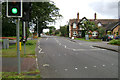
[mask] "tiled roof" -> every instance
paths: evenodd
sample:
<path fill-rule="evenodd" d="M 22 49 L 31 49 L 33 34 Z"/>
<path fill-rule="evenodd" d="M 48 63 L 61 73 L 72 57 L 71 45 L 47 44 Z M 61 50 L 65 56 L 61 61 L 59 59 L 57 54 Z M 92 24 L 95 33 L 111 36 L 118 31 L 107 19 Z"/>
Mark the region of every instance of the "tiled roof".
<path fill-rule="evenodd" d="M 79 21 L 76 19 L 70 19 L 69 22 L 70 26 L 71 25 L 74 23 L 78 24 L 78 22 L 82 19 L 79 19 Z"/>
<path fill-rule="evenodd" d="M 119 22 L 112 22 L 114 23 L 110 23 L 106 26 L 106 30 L 110 30 L 111 31 L 112 30 L 119 25 Z"/>
<path fill-rule="evenodd" d="M 116 22 L 118 22 L 119 19 L 96 19 L 96 20 L 95 19 L 88 19 L 89 21 L 92 21 L 95 22 L 95 24 L 98 24 L 100 22 L 103 25 L 103 27 L 107 26 L 108 24 L 111 24 Z M 78 22 L 77 19 L 71 19 L 69 20 L 70 25 L 72 25 L 74 23 L 78 24 Z M 81 21 L 83 18 L 78 20 Z M 85 17 L 84 17 L 85 18 Z M 87 18 L 86 18 L 87 19 Z"/>

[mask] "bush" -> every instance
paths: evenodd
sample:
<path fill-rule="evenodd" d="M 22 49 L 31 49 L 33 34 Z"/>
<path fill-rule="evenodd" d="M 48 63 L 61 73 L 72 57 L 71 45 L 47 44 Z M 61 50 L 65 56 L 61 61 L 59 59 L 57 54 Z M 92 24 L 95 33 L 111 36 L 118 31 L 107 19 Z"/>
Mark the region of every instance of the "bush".
<path fill-rule="evenodd" d="M 120 40 L 112 40 L 108 43 L 111 44 L 116 45 L 120 45 Z"/>
<path fill-rule="evenodd" d="M 36 41 L 34 40 L 28 40 L 26 43 L 26 45 L 35 45 L 36 43 Z M 23 43 L 22 44 L 23 46 Z"/>

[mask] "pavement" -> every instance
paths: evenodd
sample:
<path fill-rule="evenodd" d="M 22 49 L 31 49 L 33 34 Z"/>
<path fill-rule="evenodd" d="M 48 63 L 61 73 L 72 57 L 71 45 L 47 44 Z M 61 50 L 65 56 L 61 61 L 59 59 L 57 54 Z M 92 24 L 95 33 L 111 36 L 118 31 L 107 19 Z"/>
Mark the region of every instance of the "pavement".
<path fill-rule="evenodd" d="M 18 65 L 17 62 L 18 64 L 17 60 L 18 61 L 16 57 L 14 58 L 8 58 L 2 57 L 2 72 L 17 72 L 18 70 Z M 36 69 L 36 59 L 34 58 L 21 58 L 21 72 L 35 71 Z"/>
<path fill-rule="evenodd" d="M 17 72 L 18 70 L 18 58 L 16 57 L 2 57 L 2 72 Z M 38 70 L 37 65 L 36 58 L 21 58 L 21 72 L 35 71 L 37 68 Z M 16 43 L 16 40 L 10 40 L 9 43 L 11 45 Z M 30 41 L 30 38 L 29 39 Z"/>
<path fill-rule="evenodd" d="M 98 48 L 93 46 L 93 45 L 97 45 L 101 43 L 97 42 L 93 42 L 79 41 L 75 41 L 77 40 L 72 41 L 66 38 L 60 37 L 56 37 L 52 36 L 52 37 L 47 36 L 43 36 L 45 37 L 40 40 L 39 40 L 37 45 L 38 47 L 36 53 L 37 51 L 37 56 L 40 73 L 41 77 L 44 78 L 117 78 L 118 76 L 118 53 L 114 51 L 112 51 L 105 49 Z M 105 43 L 107 42 L 103 42 L 103 44 Z"/>

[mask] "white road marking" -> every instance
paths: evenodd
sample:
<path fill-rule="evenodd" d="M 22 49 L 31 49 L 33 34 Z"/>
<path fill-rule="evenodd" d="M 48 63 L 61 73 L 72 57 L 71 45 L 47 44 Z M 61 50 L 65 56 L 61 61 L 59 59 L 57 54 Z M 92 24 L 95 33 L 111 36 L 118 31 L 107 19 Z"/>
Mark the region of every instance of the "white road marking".
<path fill-rule="evenodd" d="M 91 48 L 95 48 L 96 47 L 90 46 Z"/>
<path fill-rule="evenodd" d="M 105 49 L 100 49 L 103 50 L 107 50 Z"/>
<path fill-rule="evenodd" d="M 96 67 L 98 66 L 94 66 L 92 67 Z"/>
<path fill-rule="evenodd" d="M 47 64 L 43 64 L 43 67 L 49 67 L 51 65 Z"/>
<path fill-rule="evenodd" d="M 40 46 L 37 47 L 40 49 Z"/>
<path fill-rule="evenodd" d="M 66 71 L 68 71 L 68 69 L 63 69 Z"/>
<path fill-rule="evenodd" d="M 102 66 L 104 67 L 107 66 L 103 64 Z"/>
<path fill-rule="evenodd" d="M 39 69 L 38 64 L 38 59 L 36 57 L 36 63 L 37 69 Z"/>
<path fill-rule="evenodd" d="M 65 47 L 66 49 L 66 44 Z"/>
<path fill-rule="evenodd" d="M 84 67 L 86 69 L 89 67 Z"/>
<path fill-rule="evenodd" d="M 77 66 L 75 69 L 76 70 L 78 70 Z"/>
<path fill-rule="evenodd" d="M 74 51 L 91 51 L 94 50 L 92 51 L 99 50 L 104 50 L 106 49 L 102 49 L 96 48 L 98 49 L 71 49 Z"/>
<path fill-rule="evenodd" d="M 42 49 L 41 50 L 40 48 L 39 53 L 41 53 Z"/>

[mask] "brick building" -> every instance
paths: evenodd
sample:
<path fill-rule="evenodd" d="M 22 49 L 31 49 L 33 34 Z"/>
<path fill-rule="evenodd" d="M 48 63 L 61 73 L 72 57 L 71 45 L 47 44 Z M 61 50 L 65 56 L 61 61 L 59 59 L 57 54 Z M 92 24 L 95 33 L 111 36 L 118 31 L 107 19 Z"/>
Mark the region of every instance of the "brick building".
<path fill-rule="evenodd" d="M 80 24 L 81 23 L 88 20 L 93 22 L 99 27 L 104 27 L 106 30 L 106 35 L 108 30 L 109 31 L 110 30 L 112 34 L 114 33 L 115 35 L 115 31 L 116 33 L 117 31 L 120 36 L 120 25 L 118 21 L 118 19 L 97 19 L 97 15 L 95 12 L 94 17 L 94 19 L 88 19 L 85 17 L 84 17 L 81 19 L 79 19 L 79 13 L 77 13 L 77 18 L 75 19 L 70 19 L 69 22 L 69 27 L 68 25 L 69 29 L 69 37 L 71 38 L 72 37 L 76 38 L 78 36 L 84 37 L 85 36 L 81 36 L 84 32 L 85 34 L 85 30 L 79 26 Z"/>

